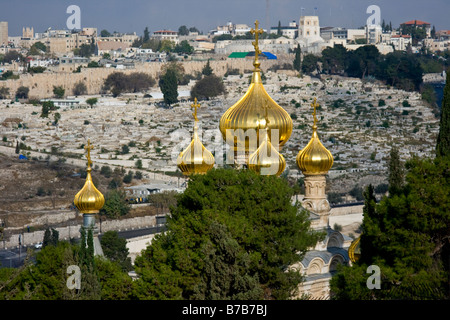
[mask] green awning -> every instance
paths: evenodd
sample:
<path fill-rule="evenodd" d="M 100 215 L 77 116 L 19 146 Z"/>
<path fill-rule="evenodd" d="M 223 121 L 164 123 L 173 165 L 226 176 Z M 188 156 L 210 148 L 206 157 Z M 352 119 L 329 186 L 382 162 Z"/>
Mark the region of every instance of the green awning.
<path fill-rule="evenodd" d="M 228 57 L 229 58 L 245 58 L 248 54 L 248 52 L 235 52 L 231 53 Z"/>

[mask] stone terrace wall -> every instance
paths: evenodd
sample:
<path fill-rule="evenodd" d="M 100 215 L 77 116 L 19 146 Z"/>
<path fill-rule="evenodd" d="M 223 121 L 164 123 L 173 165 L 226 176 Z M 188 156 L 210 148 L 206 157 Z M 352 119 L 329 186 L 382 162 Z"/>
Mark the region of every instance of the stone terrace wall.
<path fill-rule="evenodd" d="M 105 80 L 109 74 L 119 71 L 128 74 L 135 72 L 143 72 L 148 74 L 158 80 L 161 68 L 165 64 L 158 62 L 152 62 L 150 63 L 136 64 L 134 69 L 119 70 L 112 68 L 82 68 L 81 73 L 58 72 L 35 74 L 22 74 L 19 79 L 11 79 L 0 83 L 0 87 L 3 86 L 10 88 L 10 94 L 12 99 L 19 86 L 24 86 L 30 88 L 29 97 L 37 99 L 49 98 L 53 96 L 53 86 L 61 86 L 65 89 L 66 95 L 72 95 L 72 91 L 75 84 L 81 81 L 85 83 L 87 87 L 87 95 L 99 94 Z M 253 69 L 252 59 L 225 59 L 223 60 L 211 60 L 210 64 L 215 74 L 222 77 L 228 69 L 237 69 L 241 72 Z M 185 61 L 183 65 L 186 74 L 192 74 L 197 71 L 201 71 L 207 62 L 201 61 Z M 266 60 L 261 62 L 261 69 L 264 71 L 271 66 L 275 64 L 279 64 L 280 60 Z"/>

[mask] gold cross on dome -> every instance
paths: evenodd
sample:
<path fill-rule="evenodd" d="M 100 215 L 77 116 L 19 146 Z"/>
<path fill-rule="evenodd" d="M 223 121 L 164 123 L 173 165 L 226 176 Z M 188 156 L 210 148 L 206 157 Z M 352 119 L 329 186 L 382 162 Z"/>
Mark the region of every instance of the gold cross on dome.
<path fill-rule="evenodd" d="M 92 163 L 90 153 L 91 150 L 94 149 L 93 145 L 90 144 L 90 139 L 88 139 L 88 144 L 84 148 L 87 152 L 87 157 L 86 155 L 88 162 L 88 166 L 89 168 Z"/>
<path fill-rule="evenodd" d="M 192 109 L 193 107 L 194 109 L 195 110 L 193 114 L 195 121 L 198 121 L 197 114 L 197 110 L 200 106 L 199 102 L 198 104 L 197 102 L 197 98 L 194 99 L 194 104 L 191 105 Z"/>
<path fill-rule="evenodd" d="M 311 105 L 314 109 L 313 115 L 314 119 L 314 126 L 316 125 L 317 121 L 316 112 L 316 108 L 320 106 L 316 101 L 317 101 L 317 98 L 314 98 L 314 101 Z"/>
<path fill-rule="evenodd" d="M 258 55 L 261 54 L 261 50 L 260 52 L 258 41 L 259 43 L 259 34 L 263 34 L 263 29 L 258 29 L 259 23 L 257 19 L 255 22 L 255 29 L 252 28 L 250 31 L 251 34 L 255 36 L 255 41 L 252 42 L 253 45 L 255 49 L 255 63 L 258 59 Z"/>

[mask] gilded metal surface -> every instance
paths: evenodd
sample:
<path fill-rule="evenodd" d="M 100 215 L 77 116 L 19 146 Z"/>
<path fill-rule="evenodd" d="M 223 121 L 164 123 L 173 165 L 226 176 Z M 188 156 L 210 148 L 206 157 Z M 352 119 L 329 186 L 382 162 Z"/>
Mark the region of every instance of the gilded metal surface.
<path fill-rule="evenodd" d="M 261 175 L 273 175 L 280 176 L 286 167 L 286 163 L 284 158 L 274 147 L 271 143 L 266 131 L 265 138 L 256 151 L 250 155 L 248 162 L 248 168 L 253 171 Z"/>
<path fill-rule="evenodd" d="M 334 160 L 332 155 L 330 151 L 324 147 L 319 138 L 317 132 L 317 127 L 316 108 L 318 105 L 315 98 L 314 101 L 311 105 L 314 109 L 314 113 L 313 114 L 314 118 L 313 131 L 312 137 L 307 146 L 298 153 L 296 160 L 297 165 L 303 174 L 310 175 L 315 175 L 326 174 L 331 168 L 333 164 Z"/>
<path fill-rule="evenodd" d="M 195 121 L 193 138 L 188 147 L 183 151 L 179 154 L 177 161 L 177 165 L 180 170 L 183 174 L 188 176 L 192 174 L 204 174 L 214 166 L 215 161 L 212 153 L 205 148 L 198 136 L 198 126 L 197 109 L 201 106 L 197 102 L 197 98 L 195 98 L 195 102 L 190 106 L 195 109 L 193 114 Z"/>
<path fill-rule="evenodd" d="M 361 236 L 360 236 L 354 240 L 349 247 L 348 252 L 349 257 L 352 262 L 354 263 L 359 260 L 360 254 L 360 240 Z"/>
<path fill-rule="evenodd" d="M 259 144 L 259 130 L 260 124 L 264 121 L 266 109 L 267 111 L 267 116 L 270 122 L 269 131 L 269 138 L 271 138 L 271 130 L 278 129 L 279 145 L 281 147 L 289 140 L 293 127 L 293 123 L 288 113 L 273 100 L 266 91 L 262 83 L 258 58 L 260 51 L 258 43 L 258 35 L 262 32 L 258 27 L 258 21 L 255 21 L 256 28 L 251 31 L 255 36 L 255 40 L 253 44 L 255 48 L 255 55 L 253 75 L 250 86 L 244 96 L 242 97 L 222 115 L 219 126 L 223 139 L 233 147 L 235 151 L 244 151 L 248 153 L 254 152 Z M 257 139 L 254 143 L 249 143 L 249 138 L 244 135 L 234 134 L 239 128 L 245 133 L 250 129 L 255 130 Z M 227 130 L 230 130 L 234 135 L 234 141 L 227 141 Z"/>
<path fill-rule="evenodd" d="M 90 152 L 94 147 L 90 144 L 90 140 L 88 140 L 88 145 L 84 147 L 87 152 L 88 167 L 87 168 L 87 175 L 85 183 L 82 189 L 75 195 L 74 202 L 75 205 L 81 213 L 86 214 L 91 214 L 98 213 L 103 206 L 105 201 L 103 194 L 96 188 L 92 180 L 91 171 L 92 171 L 91 167 L 92 161 L 91 162 Z"/>

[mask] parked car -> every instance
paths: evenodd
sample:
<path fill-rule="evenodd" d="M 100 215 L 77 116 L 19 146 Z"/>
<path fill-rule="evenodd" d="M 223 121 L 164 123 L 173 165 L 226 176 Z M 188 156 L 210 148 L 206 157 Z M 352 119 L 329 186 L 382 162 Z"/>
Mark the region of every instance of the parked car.
<path fill-rule="evenodd" d="M 37 249 L 41 249 L 42 247 L 42 242 L 38 242 L 40 243 L 35 244 L 35 248 Z"/>

